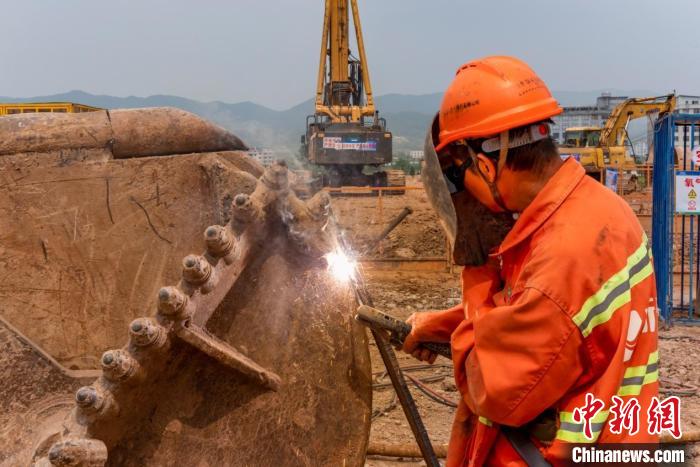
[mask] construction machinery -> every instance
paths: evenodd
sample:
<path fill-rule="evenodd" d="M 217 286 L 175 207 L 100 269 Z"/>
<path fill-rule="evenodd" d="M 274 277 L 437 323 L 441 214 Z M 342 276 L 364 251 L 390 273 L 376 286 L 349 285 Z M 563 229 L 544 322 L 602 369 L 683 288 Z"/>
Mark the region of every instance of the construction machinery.
<path fill-rule="evenodd" d="M 70 102 L 24 102 L 22 103 L 0 103 L 0 116 L 5 115 L 10 115 L 26 113 L 76 113 L 96 111 L 101 109 L 96 107 Z"/>
<path fill-rule="evenodd" d="M 0 465 L 68 466 L 255 465 L 363 465 L 371 417 L 371 369 L 365 332 L 352 316 L 357 303 L 352 289 L 329 275 L 323 256 L 337 246 L 328 194 L 323 191 L 303 202 L 290 190 L 286 165 L 275 164 L 266 169 L 245 154 L 246 146 L 233 135 L 189 113 L 175 109 L 155 108 L 85 112 L 11 115 L 0 119 L 0 359 L 4 374 L 0 394 Z"/>
<path fill-rule="evenodd" d="M 597 179 L 602 179 L 606 167 L 625 168 L 634 168 L 636 164 L 635 155 L 629 153 L 627 147 L 632 147 L 628 132 L 629 123 L 633 120 L 671 112 L 675 109 L 676 99 L 674 94 L 644 98 L 631 98 L 624 101 L 615 107 L 602 128 L 598 127 L 574 127 L 566 129 L 564 133 L 564 144 L 559 147 L 560 154 L 576 158 L 584 167 L 589 175 Z"/>
<path fill-rule="evenodd" d="M 379 117 L 374 101 L 365 51 L 358 8 L 356 0 L 326 0 L 315 102 L 315 113 L 306 119 L 306 133 L 302 137 L 302 151 L 310 163 L 320 168 L 323 186 L 368 186 L 372 187 L 405 186 L 405 173 L 400 170 L 380 170 L 381 166 L 392 162 L 392 134 L 387 128 L 385 119 Z M 351 9 L 359 58 L 354 56 L 350 50 L 350 11 Z"/>

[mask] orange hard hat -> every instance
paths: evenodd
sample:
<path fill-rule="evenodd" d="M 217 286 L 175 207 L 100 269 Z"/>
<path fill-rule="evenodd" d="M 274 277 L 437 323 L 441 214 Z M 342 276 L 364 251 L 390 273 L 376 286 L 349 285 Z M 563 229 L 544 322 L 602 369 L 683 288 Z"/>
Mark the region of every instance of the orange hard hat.
<path fill-rule="evenodd" d="M 561 113 L 562 109 L 553 97 L 545 84 L 526 63 L 516 58 L 505 56 L 491 56 L 466 63 L 458 69 L 456 76 L 444 94 L 439 114 L 439 141 L 435 149 L 439 151 L 449 144 L 457 140 L 489 137 L 511 129 L 545 120 Z"/>

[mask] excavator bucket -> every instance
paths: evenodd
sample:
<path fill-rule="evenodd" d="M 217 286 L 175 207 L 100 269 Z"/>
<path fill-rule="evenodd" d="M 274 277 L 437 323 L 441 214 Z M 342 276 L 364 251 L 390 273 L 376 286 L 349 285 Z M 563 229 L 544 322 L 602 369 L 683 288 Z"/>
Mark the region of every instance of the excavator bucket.
<path fill-rule="evenodd" d="M 289 187 L 287 167 L 280 164 L 264 169 L 244 154 L 245 145 L 233 135 L 189 113 L 173 109 L 158 108 L 69 114 L 38 114 L 0 118 L 0 360 L 4 375 L 0 393 L 0 465 L 72 466 L 217 465 L 362 465 L 368 439 L 371 407 L 371 372 L 365 331 L 352 319 L 355 300 L 351 289 L 328 274 L 323 256 L 337 246 L 328 197 L 324 192 L 301 202 Z"/>

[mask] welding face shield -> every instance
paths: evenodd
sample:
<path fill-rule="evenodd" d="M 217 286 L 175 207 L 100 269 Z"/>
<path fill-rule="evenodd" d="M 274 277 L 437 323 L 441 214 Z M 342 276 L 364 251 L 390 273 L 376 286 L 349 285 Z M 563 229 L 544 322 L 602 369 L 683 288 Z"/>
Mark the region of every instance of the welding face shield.
<path fill-rule="evenodd" d="M 429 201 L 435 211 L 452 248 L 452 256 L 455 264 L 467 266 L 479 266 L 486 262 L 490 251 L 499 245 L 514 223 L 512 215 L 508 213 L 494 213 L 472 196 L 464 186 L 464 175 L 471 165 L 471 158 L 465 158 L 459 165 L 450 160 L 445 159 L 441 161 L 436 152 L 434 142 L 439 134 L 438 117 L 436 116 L 426 135 L 421 176 Z"/>

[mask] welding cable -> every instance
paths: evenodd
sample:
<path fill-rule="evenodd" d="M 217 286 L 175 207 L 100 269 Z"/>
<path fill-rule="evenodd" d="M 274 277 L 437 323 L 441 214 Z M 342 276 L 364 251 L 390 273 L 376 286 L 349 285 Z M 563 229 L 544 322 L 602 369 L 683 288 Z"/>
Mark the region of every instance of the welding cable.
<path fill-rule="evenodd" d="M 451 400 L 449 400 L 430 388 L 424 383 L 429 382 L 434 382 L 437 380 L 430 380 L 429 378 L 419 379 L 414 378 L 408 375 L 405 375 L 408 380 L 412 382 L 415 386 L 429 398 L 438 403 L 451 407 L 456 408 L 457 404 Z M 372 419 L 382 415 L 396 407 L 396 403 L 393 399 L 392 402 L 380 410 L 375 411 L 372 416 Z M 386 387 L 390 387 L 392 383 L 386 383 L 379 386 L 373 385 L 374 389 Z"/>
<path fill-rule="evenodd" d="M 403 372 L 407 372 L 427 369 L 446 368 L 452 369 L 454 365 L 448 364 L 418 364 L 414 365 L 402 366 L 401 369 Z"/>
<path fill-rule="evenodd" d="M 436 376 L 431 376 L 418 379 L 424 383 L 432 383 L 440 381 L 445 379 L 448 375 L 434 375 Z M 388 388 L 393 386 L 392 382 L 379 382 L 381 383 L 376 383 L 372 385 L 373 389 L 383 389 Z M 384 380 L 382 378 L 380 381 Z"/>
<path fill-rule="evenodd" d="M 659 382 L 660 386 L 659 393 L 678 396 L 692 396 L 696 395 L 699 389 L 697 386 L 692 385 L 684 383 L 677 383 L 668 379 L 664 378 L 660 378 Z"/>
<path fill-rule="evenodd" d="M 664 388 L 660 388 L 659 393 L 666 395 L 685 397 L 691 397 L 696 395 L 699 389 L 684 389 L 668 388 L 670 389 Z"/>
<path fill-rule="evenodd" d="M 450 364 L 417 364 L 415 365 L 401 366 L 401 371 L 405 373 L 423 370 L 432 370 L 442 368 L 447 368 L 451 369 L 454 367 Z M 374 377 L 379 375 L 386 376 L 386 370 L 374 372 L 373 371 L 372 376 Z"/>
<path fill-rule="evenodd" d="M 458 404 L 453 401 L 446 398 L 440 394 L 430 388 L 419 380 L 409 375 L 406 375 L 406 378 L 413 382 L 415 386 L 431 399 L 437 402 L 450 407 L 456 408 Z"/>
<path fill-rule="evenodd" d="M 447 369 L 447 368 L 452 369 L 452 365 L 442 364 L 436 364 L 434 365 L 425 364 L 421 365 L 414 365 L 403 367 L 401 369 L 402 373 L 412 372 L 431 369 L 432 370 L 440 368 Z M 379 371 L 372 374 L 373 385 L 373 389 L 379 389 L 392 387 L 392 382 L 384 382 L 385 378 L 388 376 L 386 371 Z M 422 377 L 420 379 L 423 383 L 434 382 L 444 379 L 450 376 L 448 373 L 443 372 L 437 375 Z"/>
<path fill-rule="evenodd" d="M 407 379 L 411 382 L 428 397 L 434 401 L 450 407 L 457 407 L 456 403 L 446 398 L 429 387 L 425 383 L 440 381 L 450 375 L 444 374 L 415 378 L 406 373 L 430 369 L 443 368 L 453 369 L 451 365 L 443 364 L 432 365 L 426 364 L 419 364 L 402 367 L 401 369 Z M 383 380 L 387 375 L 386 370 L 372 373 L 372 379 L 376 382 L 371 386 L 375 389 L 379 389 L 391 387 L 392 383 L 388 382 L 384 383 Z M 388 407 L 378 412 L 377 416 L 382 415 L 386 410 L 390 410 L 394 407 Z"/>
<path fill-rule="evenodd" d="M 671 336 L 663 335 L 659 335 L 658 338 L 662 340 L 681 340 L 700 341 L 700 338 L 692 336 L 686 335 L 679 335 Z"/>

